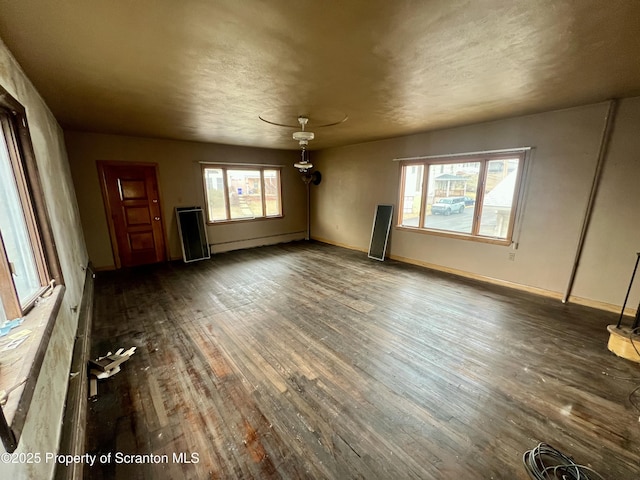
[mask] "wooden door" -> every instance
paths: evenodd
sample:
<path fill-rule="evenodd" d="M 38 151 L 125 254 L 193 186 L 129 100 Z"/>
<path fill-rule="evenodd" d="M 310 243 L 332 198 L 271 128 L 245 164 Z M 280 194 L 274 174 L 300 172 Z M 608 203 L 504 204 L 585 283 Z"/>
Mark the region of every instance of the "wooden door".
<path fill-rule="evenodd" d="M 159 194 L 155 164 L 131 164 L 111 162 L 99 162 L 98 165 L 116 265 L 117 268 L 160 262 L 166 260 L 165 238 L 159 199 Z"/>

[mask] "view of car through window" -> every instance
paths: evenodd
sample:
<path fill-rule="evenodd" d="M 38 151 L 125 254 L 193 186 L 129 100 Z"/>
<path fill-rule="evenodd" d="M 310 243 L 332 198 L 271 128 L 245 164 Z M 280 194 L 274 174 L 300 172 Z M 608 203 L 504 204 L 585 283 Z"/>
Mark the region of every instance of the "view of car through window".
<path fill-rule="evenodd" d="M 412 227 L 427 230 L 437 230 L 474 236 L 508 240 L 513 223 L 514 207 L 519 186 L 518 181 L 522 158 L 521 154 L 503 155 L 487 155 L 482 158 L 469 158 L 464 161 L 456 160 L 449 161 L 436 159 L 422 163 L 410 163 L 403 165 L 400 226 Z"/>

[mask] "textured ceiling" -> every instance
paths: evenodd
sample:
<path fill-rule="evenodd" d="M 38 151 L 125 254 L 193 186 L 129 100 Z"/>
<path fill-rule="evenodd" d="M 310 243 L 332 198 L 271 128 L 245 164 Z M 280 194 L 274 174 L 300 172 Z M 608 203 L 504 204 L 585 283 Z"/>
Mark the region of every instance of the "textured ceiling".
<path fill-rule="evenodd" d="M 416 0 L 331 1 L 327 0 L 0 0 L 0 37 L 6 43 L 64 128 L 80 130 L 274 148 L 298 148 L 290 136 L 294 129 L 263 123 L 260 114 L 277 123 L 295 123 L 298 114 L 310 115 L 310 128 L 316 135 L 309 148 L 323 148 L 595 102 L 610 98 L 640 95 L 640 0 Z M 327 123 L 346 114 L 349 120 L 335 126 L 313 129 L 313 123 Z"/>

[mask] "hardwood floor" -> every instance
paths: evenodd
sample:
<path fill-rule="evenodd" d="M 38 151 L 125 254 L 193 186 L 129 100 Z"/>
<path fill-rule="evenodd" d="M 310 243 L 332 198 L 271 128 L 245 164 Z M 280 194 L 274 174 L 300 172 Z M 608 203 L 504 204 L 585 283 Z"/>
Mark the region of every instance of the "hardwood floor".
<path fill-rule="evenodd" d="M 187 264 L 177 262 L 99 274 L 96 283 L 92 357 L 136 345 L 137 351 L 116 376 L 99 382 L 97 399 L 90 401 L 87 430 L 87 452 L 112 455 L 111 462 L 85 467 L 85 479 L 95 479 L 324 478 L 333 479 L 528 479 L 522 464 L 522 453 L 545 441 L 611 480 L 639 479 L 640 447 L 639 413 L 630 403 L 629 394 L 640 382 L 640 367 L 607 351 L 607 325 L 618 321 L 615 315 L 389 261 L 382 263 L 367 259 L 365 254 L 314 242 L 289 244 L 215 255 L 210 261 Z M 161 463 L 116 463 L 115 453 L 155 455 Z M 197 458 L 198 464 L 173 461 Z M 143 457 L 120 460 L 151 461 Z"/>

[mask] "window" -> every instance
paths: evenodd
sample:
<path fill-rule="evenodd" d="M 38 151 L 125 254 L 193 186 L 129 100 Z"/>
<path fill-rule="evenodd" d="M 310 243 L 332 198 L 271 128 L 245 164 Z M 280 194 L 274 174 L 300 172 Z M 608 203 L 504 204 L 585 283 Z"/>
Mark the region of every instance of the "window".
<path fill-rule="evenodd" d="M 33 167 L 27 161 L 33 158 L 23 108 L 5 92 L 0 89 L 0 206 L 0 285 L 0 322 L 22 317 L 46 288 L 53 277 L 49 267 L 43 241 L 42 223 L 35 206 L 34 191 L 39 191 L 39 185 Z"/>
<path fill-rule="evenodd" d="M 202 167 L 207 210 L 207 218 L 209 223 L 248 220 L 263 218 L 282 217 L 280 168 L 236 165 L 231 166 L 223 165 L 206 165 Z"/>
<path fill-rule="evenodd" d="M 29 411 L 32 397 L 65 290 L 52 232 L 46 212 L 46 205 L 34 156 L 24 107 L 0 86 L 0 325 L 6 346 L 13 342 L 11 348 L 0 349 L 0 362 L 2 369 L 0 376 L 0 391 L 6 392 L 0 410 L 0 438 L 7 453 L 13 452 L 16 448 Z M 56 288 L 48 289 L 54 282 L 59 284 Z"/>
<path fill-rule="evenodd" d="M 399 226 L 444 235 L 474 239 L 495 243 L 510 244 L 511 240 L 524 161 L 524 152 L 518 152 L 447 158 L 435 158 L 402 161 L 401 173 Z"/>

